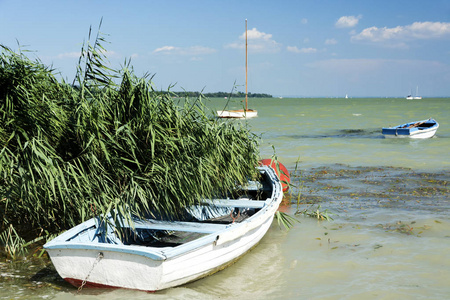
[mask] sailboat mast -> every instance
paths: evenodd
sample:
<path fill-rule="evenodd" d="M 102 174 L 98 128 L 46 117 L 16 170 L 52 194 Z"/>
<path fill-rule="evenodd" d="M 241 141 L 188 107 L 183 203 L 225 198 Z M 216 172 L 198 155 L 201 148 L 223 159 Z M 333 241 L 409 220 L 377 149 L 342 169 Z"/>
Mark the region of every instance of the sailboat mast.
<path fill-rule="evenodd" d="M 248 45 L 247 44 L 247 18 L 245 21 L 245 63 L 246 79 L 245 77 L 246 84 L 245 101 L 245 110 L 247 110 L 248 100 L 247 79 L 248 81 L 248 66 L 247 49 Z"/>

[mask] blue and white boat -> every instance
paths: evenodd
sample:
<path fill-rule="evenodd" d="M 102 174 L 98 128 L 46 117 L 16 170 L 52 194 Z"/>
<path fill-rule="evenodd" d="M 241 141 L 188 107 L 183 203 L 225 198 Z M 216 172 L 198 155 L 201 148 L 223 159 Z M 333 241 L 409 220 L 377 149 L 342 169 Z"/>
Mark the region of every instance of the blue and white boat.
<path fill-rule="evenodd" d="M 187 209 L 186 217 L 178 221 L 168 221 L 156 219 L 134 219 L 132 223 L 124 218 L 113 220 L 113 216 L 93 218 L 65 232 L 44 245 L 59 275 L 68 282 L 79 288 L 90 287 L 124 288 L 148 291 L 155 291 L 172 287 L 196 280 L 225 268 L 256 245 L 263 237 L 269 228 L 283 196 L 282 186 L 276 172 L 269 166 L 258 167 L 261 177 L 260 181 L 251 181 L 244 187 L 240 188 L 240 198 L 205 200 Z"/>
<path fill-rule="evenodd" d="M 433 137 L 439 127 L 439 125 L 437 121 L 431 118 L 427 120 L 418 121 L 407 123 L 393 127 L 386 128 L 382 128 L 382 134 L 386 137 L 406 137 L 418 139 L 429 138 Z"/>

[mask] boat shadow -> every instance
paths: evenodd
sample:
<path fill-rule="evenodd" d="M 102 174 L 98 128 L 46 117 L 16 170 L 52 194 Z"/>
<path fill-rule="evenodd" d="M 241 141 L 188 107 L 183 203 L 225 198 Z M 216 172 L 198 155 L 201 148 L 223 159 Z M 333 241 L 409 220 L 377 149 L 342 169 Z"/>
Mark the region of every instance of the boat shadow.
<path fill-rule="evenodd" d="M 450 138 L 450 135 L 442 134 L 437 133 L 436 135 L 430 138 L 426 139 L 413 139 L 409 137 L 390 137 L 388 138 L 383 135 L 381 128 L 372 128 L 368 129 L 349 129 L 331 130 L 322 134 L 304 134 L 300 135 L 296 134 L 292 135 L 283 135 L 287 137 L 294 139 L 317 139 L 332 138 L 355 139 L 382 139 L 390 141 L 415 141 L 420 140 L 441 139 Z"/>
<path fill-rule="evenodd" d="M 288 137 L 295 139 L 315 139 L 332 138 L 355 139 L 384 139 L 384 137 L 381 133 L 381 129 L 377 128 L 372 128 L 370 129 L 347 129 L 333 130 L 326 132 L 322 134 L 304 135 L 288 135 Z"/>

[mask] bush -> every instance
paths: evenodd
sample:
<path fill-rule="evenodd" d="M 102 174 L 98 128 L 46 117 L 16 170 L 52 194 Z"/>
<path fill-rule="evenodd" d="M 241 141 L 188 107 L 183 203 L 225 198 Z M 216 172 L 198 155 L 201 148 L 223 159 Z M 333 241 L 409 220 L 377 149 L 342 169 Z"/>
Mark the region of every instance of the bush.
<path fill-rule="evenodd" d="M 127 63 L 119 72 L 106 68 L 103 63 L 103 39 L 97 36 L 93 44 L 83 45 L 76 78 L 73 84 L 56 81 L 53 69 L 45 66 L 38 60 L 32 61 L 22 53 L 16 54 L 4 45 L 0 60 L 0 189 L 0 210 L 2 214 L 0 228 L 0 240 L 4 251 L 11 248 L 6 232 L 16 232 L 16 239 L 32 240 L 39 236 L 55 234 L 99 214 L 106 214 L 112 210 L 124 215 L 144 216 L 150 214 L 171 219 L 178 217 L 186 206 L 197 203 L 201 198 L 209 198 L 229 192 L 235 186 L 256 175 L 255 167 L 258 160 L 258 139 L 244 126 L 218 120 L 203 105 L 203 97 L 174 101 L 170 92 L 156 92 L 148 75 L 141 78 L 136 77 Z"/>

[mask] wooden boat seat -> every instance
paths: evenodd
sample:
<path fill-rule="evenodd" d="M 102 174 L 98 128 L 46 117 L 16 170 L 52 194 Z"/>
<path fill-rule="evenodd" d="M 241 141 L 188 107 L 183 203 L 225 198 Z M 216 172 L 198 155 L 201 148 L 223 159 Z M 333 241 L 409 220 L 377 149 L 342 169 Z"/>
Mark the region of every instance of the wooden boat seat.
<path fill-rule="evenodd" d="M 192 232 L 205 233 L 213 233 L 224 229 L 230 225 L 224 224 L 219 224 L 196 222 L 186 222 L 176 221 L 172 222 L 168 221 L 147 220 L 145 221 L 134 221 L 134 228 L 137 229 L 163 230 L 174 231 Z"/>
<path fill-rule="evenodd" d="M 147 220 L 143 221 L 134 221 L 134 229 L 164 230 L 168 230 L 188 232 L 211 233 L 224 229 L 230 225 L 224 224 L 219 224 L 199 222 L 166 221 L 152 220 Z M 245 199 L 236 200 L 224 199 L 216 199 L 212 200 L 205 200 L 201 203 L 213 207 L 240 208 L 261 209 L 266 205 L 265 201 L 260 201 Z M 126 226 L 131 228 L 133 226 Z"/>
<path fill-rule="evenodd" d="M 216 199 L 212 200 L 206 200 L 202 201 L 202 204 L 206 204 L 211 206 L 220 207 L 228 207 L 245 208 L 249 208 L 258 209 L 262 208 L 266 205 L 265 201 L 261 201 L 245 199 L 234 200 L 226 199 Z"/>

